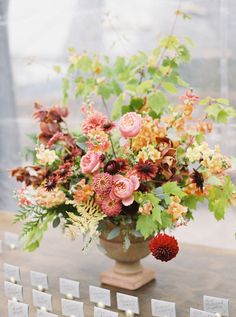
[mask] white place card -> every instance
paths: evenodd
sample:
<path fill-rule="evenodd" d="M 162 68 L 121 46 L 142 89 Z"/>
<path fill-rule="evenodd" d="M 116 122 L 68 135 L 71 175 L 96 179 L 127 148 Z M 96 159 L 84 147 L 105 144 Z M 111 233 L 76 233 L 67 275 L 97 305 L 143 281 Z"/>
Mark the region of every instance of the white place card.
<path fill-rule="evenodd" d="M 30 271 L 31 284 L 32 286 L 37 288 L 39 291 L 48 290 L 48 278 L 47 274 L 39 272 L 34 271 Z"/>
<path fill-rule="evenodd" d="M 99 307 L 97 307 L 95 305 L 94 310 L 94 317 L 117 317 L 119 316 L 117 312 L 110 311 Z"/>
<path fill-rule="evenodd" d="M 117 293 L 117 308 L 124 311 L 132 313 L 139 314 L 139 303 L 138 298 L 134 296 L 128 295 L 121 293 Z"/>
<path fill-rule="evenodd" d="M 208 312 L 200 310 L 194 309 L 195 308 L 190 308 L 190 317 L 215 317 L 215 314 Z"/>
<path fill-rule="evenodd" d="M 23 287 L 20 285 L 8 282 L 9 281 L 5 281 L 4 284 L 5 295 L 10 298 L 15 299 L 18 301 L 23 301 Z"/>
<path fill-rule="evenodd" d="M 89 287 L 89 291 L 90 301 L 94 303 L 106 306 L 111 306 L 111 294 L 110 290 L 103 288 L 90 285 Z"/>
<path fill-rule="evenodd" d="M 35 307 L 42 308 L 46 309 L 48 311 L 52 311 L 52 295 L 47 293 L 45 293 L 34 289 L 32 290 L 33 300 L 33 304 Z"/>
<path fill-rule="evenodd" d="M 19 248 L 19 235 L 15 233 L 9 232 L 5 232 L 4 235 L 4 244 L 10 248 L 10 249 L 14 249 Z"/>
<path fill-rule="evenodd" d="M 176 312 L 175 303 L 166 301 L 159 300 L 153 299 L 151 301 L 152 316 L 157 317 L 176 317 Z"/>
<path fill-rule="evenodd" d="M 69 299 L 78 298 L 80 297 L 80 283 L 77 281 L 72 280 L 63 278 L 61 278 L 60 277 L 59 282 L 60 293 L 64 295 Z"/>
<path fill-rule="evenodd" d="M 28 304 L 16 302 L 17 301 L 8 300 L 8 317 L 28 317 L 29 315 L 29 306 Z"/>
<path fill-rule="evenodd" d="M 58 317 L 58 315 L 51 313 L 50 313 L 46 311 L 41 310 L 37 310 L 37 317 Z"/>
<path fill-rule="evenodd" d="M 20 268 L 17 266 L 12 265 L 5 263 L 4 264 L 4 274 L 6 279 L 13 283 L 19 282 L 18 283 L 21 281 L 20 271 Z"/>
<path fill-rule="evenodd" d="M 229 316 L 229 300 L 227 299 L 215 297 L 208 296 L 204 296 L 203 300 L 204 310 L 208 312 L 214 313 L 218 313 L 222 315 L 223 316 Z"/>
<path fill-rule="evenodd" d="M 62 311 L 62 315 L 69 317 L 73 316 L 74 317 L 84 317 L 84 305 L 82 302 L 65 299 L 62 298 L 61 301 Z"/>

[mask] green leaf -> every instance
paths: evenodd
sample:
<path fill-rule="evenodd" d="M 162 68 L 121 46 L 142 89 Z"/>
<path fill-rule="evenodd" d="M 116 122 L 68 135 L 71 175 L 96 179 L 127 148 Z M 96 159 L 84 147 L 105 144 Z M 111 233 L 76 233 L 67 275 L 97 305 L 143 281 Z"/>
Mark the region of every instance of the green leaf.
<path fill-rule="evenodd" d="M 125 58 L 123 57 L 118 56 L 116 59 L 115 64 L 115 72 L 118 74 L 123 73 L 126 69 Z"/>
<path fill-rule="evenodd" d="M 236 187 L 232 182 L 230 177 L 226 175 L 225 180 L 225 181 L 221 187 L 213 187 L 209 190 L 208 201 L 208 206 L 210 210 L 210 211 L 214 212 L 215 217 L 218 221 L 224 218 L 226 207 L 227 209 L 230 203 L 229 201 L 232 196 L 232 194 L 236 191 Z"/>
<path fill-rule="evenodd" d="M 220 123 L 227 123 L 229 118 L 231 117 L 235 117 L 236 113 L 234 108 L 230 107 L 226 107 L 228 108 L 223 109 L 218 113 L 217 120 Z"/>
<path fill-rule="evenodd" d="M 121 111 L 123 103 L 123 100 L 124 98 L 122 93 L 116 100 L 113 107 L 112 114 L 112 119 L 114 120 L 118 119 L 121 115 Z"/>
<path fill-rule="evenodd" d="M 113 88 L 113 91 L 117 96 L 121 94 L 122 92 L 122 90 L 118 82 L 114 80 L 113 80 L 111 84 Z"/>
<path fill-rule="evenodd" d="M 132 97 L 130 104 L 131 110 L 136 111 L 141 109 L 143 105 L 143 98 L 134 97 L 133 99 Z"/>
<path fill-rule="evenodd" d="M 200 201 L 197 199 L 199 198 L 193 195 L 189 195 L 183 198 L 183 205 L 189 208 L 189 209 L 193 209 L 195 210 L 197 206 L 198 201 Z"/>
<path fill-rule="evenodd" d="M 162 228 L 165 229 L 169 227 L 171 227 L 172 223 L 172 216 L 165 211 L 164 212 L 163 211 L 161 215 L 162 223 Z"/>
<path fill-rule="evenodd" d="M 162 224 L 161 213 L 161 209 L 159 205 L 155 205 L 153 209 L 152 210 L 152 216 L 153 220 L 158 222 L 158 223 Z"/>
<path fill-rule="evenodd" d="M 56 217 L 53 221 L 52 226 L 53 224 L 53 228 L 56 228 L 60 223 L 60 217 Z"/>
<path fill-rule="evenodd" d="M 82 71 L 85 72 L 91 71 L 92 69 L 92 60 L 86 55 L 83 55 L 79 56 L 79 57 L 77 61 L 77 68 Z"/>
<path fill-rule="evenodd" d="M 227 123 L 228 119 L 228 114 L 226 110 L 222 110 L 218 113 L 217 117 L 217 121 L 220 123 Z"/>
<path fill-rule="evenodd" d="M 35 241 L 25 247 L 24 249 L 30 252 L 32 252 L 38 248 L 39 246 L 40 245 L 38 240 Z"/>
<path fill-rule="evenodd" d="M 141 231 L 133 230 L 131 232 L 132 235 L 138 238 L 139 238 L 144 236 L 139 232 Z"/>
<path fill-rule="evenodd" d="M 215 103 L 210 105 L 205 109 L 205 110 L 209 117 L 215 120 L 216 120 L 219 113 L 222 109 L 221 106 Z"/>
<path fill-rule="evenodd" d="M 168 104 L 168 101 L 164 94 L 161 92 L 156 92 L 158 93 L 150 94 L 147 99 L 149 107 L 158 115 L 162 113 L 164 109 Z"/>
<path fill-rule="evenodd" d="M 180 199 L 187 195 L 182 191 L 182 190 L 177 184 L 177 182 L 168 182 L 163 185 L 162 184 L 163 191 L 164 193 L 173 195 L 178 196 Z"/>
<path fill-rule="evenodd" d="M 122 115 L 123 115 L 128 112 L 130 112 L 130 106 L 126 106 L 128 105 L 122 107 Z"/>
<path fill-rule="evenodd" d="M 168 92 L 172 94 L 176 94 L 177 93 L 177 89 L 176 89 L 175 85 L 169 82 L 163 82 L 162 85 L 163 88 Z"/>
<path fill-rule="evenodd" d="M 224 98 L 217 98 L 216 101 L 221 104 L 228 106 L 229 106 L 229 100 Z"/>
<path fill-rule="evenodd" d="M 53 65 L 53 69 L 56 73 L 60 74 L 58 73 L 61 73 L 61 67 L 59 65 L 55 65 L 54 67 Z"/>
<path fill-rule="evenodd" d="M 129 248 L 131 244 L 130 240 L 128 235 L 125 235 L 124 240 L 124 242 L 123 247 L 125 252 L 128 251 Z"/>
<path fill-rule="evenodd" d="M 179 41 L 177 37 L 172 35 L 170 36 L 168 36 L 164 38 L 160 41 L 160 46 L 165 48 L 166 49 L 173 50 L 179 45 Z"/>
<path fill-rule="evenodd" d="M 150 215 L 139 215 L 136 225 L 136 230 L 140 231 L 144 238 L 146 239 L 150 236 L 153 235 L 157 228 L 157 226 Z"/>
<path fill-rule="evenodd" d="M 211 100 L 211 98 L 210 97 L 206 97 L 205 99 L 200 100 L 198 104 L 203 106 L 208 105 Z"/>
<path fill-rule="evenodd" d="M 141 83 L 141 84 L 137 86 L 136 90 L 137 94 L 142 94 L 146 93 L 150 90 L 152 89 L 153 82 L 152 80 L 148 80 Z"/>
<path fill-rule="evenodd" d="M 120 227 L 116 227 L 112 229 L 107 236 L 107 240 L 111 240 L 119 236 L 120 234 Z"/>
<path fill-rule="evenodd" d="M 153 193 L 148 193 L 145 195 L 145 199 L 150 201 L 153 205 L 153 206 L 158 205 L 159 205 L 160 199 Z"/>
<path fill-rule="evenodd" d="M 108 99 L 109 99 L 112 93 L 112 90 L 109 84 L 100 84 L 98 87 L 97 93 L 103 97 L 103 98 L 107 100 Z"/>

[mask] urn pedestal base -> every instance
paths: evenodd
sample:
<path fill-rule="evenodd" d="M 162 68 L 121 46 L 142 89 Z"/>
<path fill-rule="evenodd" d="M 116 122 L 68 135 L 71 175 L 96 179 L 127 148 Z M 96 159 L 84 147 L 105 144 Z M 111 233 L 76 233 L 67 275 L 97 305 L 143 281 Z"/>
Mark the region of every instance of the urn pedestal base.
<path fill-rule="evenodd" d="M 117 261 L 114 267 L 100 274 L 100 279 L 101 283 L 129 290 L 135 290 L 155 279 L 155 272 L 151 269 L 142 267 L 139 261 L 132 263 L 126 263 Z"/>
<path fill-rule="evenodd" d="M 105 250 L 107 256 L 115 261 L 115 265 L 106 271 L 100 274 L 100 279 L 101 283 L 125 289 L 130 290 L 135 290 L 155 279 L 155 271 L 148 268 L 143 267 L 139 261 L 144 258 L 150 254 L 149 245 L 149 239 L 145 240 L 141 237 L 136 237 L 130 234 L 128 237 L 130 242 L 130 246 L 126 251 L 124 248 L 124 241 L 127 231 L 131 231 L 135 229 L 137 224 L 132 223 L 127 226 L 120 226 L 120 235 L 112 239 L 111 240 L 107 239 L 107 234 L 104 232 L 101 233 L 100 239 L 100 243 L 101 247 Z M 111 223 L 112 222 L 107 221 L 106 224 L 109 233 L 117 226 Z"/>

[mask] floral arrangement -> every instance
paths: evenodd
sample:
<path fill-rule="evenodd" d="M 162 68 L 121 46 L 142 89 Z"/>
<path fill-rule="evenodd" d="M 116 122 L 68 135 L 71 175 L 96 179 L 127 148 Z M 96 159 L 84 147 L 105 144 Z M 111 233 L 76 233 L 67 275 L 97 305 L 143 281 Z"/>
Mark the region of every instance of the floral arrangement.
<path fill-rule="evenodd" d="M 178 244 L 174 237 L 167 235 L 166 230 L 185 225 L 192 219 L 198 202 L 208 201 L 209 210 L 214 213 L 216 220 L 223 219 L 226 209 L 235 202 L 236 188 L 227 172 L 231 166 L 231 159 L 222 154 L 218 145 L 211 149 L 206 140 L 206 134 L 213 130 L 213 121 L 226 123 L 231 116 L 235 116 L 235 112 L 225 99 L 208 97 L 202 100 L 190 89 L 175 99 L 177 103 L 167 99 L 169 95 L 178 93 L 177 86 L 188 86 L 180 77 L 178 70 L 179 66 L 189 60 L 188 48 L 172 36 L 161 41 L 161 46 L 148 55 L 142 52 L 128 59 L 119 57 L 113 63 L 105 56 L 104 63 L 96 57 L 90 57 L 86 54 L 78 54 L 71 49 L 70 63 L 67 74 L 63 79 L 64 101 L 68 99 L 70 84 L 74 83 L 76 96 L 83 98 L 80 109 L 84 117 L 82 121 L 80 131 L 71 132 L 66 123 L 69 108 L 61 105 L 48 108 L 36 103 L 34 117 L 40 123 L 40 133 L 35 138 L 36 144 L 33 150 L 33 164 L 13 169 L 10 174 L 25 185 L 16 193 L 20 209 L 15 221 L 25 221 L 22 234 L 26 249 L 31 251 L 38 247 L 44 232 L 51 222 L 54 228 L 60 224 L 73 238 L 80 232 L 85 238 L 85 245 L 98 238 L 101 232 L 106 232 L 108 240 L 123 235 L 124 249 L 129 249 L 131 236 L 150 239 L 150 250 L 155 257 L 163 261 L 171 260 L 178 252 Z M 107 222 L 114 224 L 115 228 L 108 232 Z M 106 115 L 97 109 L 103 105 Z M 109 104 L 113 105 L 110 117 Z"/>

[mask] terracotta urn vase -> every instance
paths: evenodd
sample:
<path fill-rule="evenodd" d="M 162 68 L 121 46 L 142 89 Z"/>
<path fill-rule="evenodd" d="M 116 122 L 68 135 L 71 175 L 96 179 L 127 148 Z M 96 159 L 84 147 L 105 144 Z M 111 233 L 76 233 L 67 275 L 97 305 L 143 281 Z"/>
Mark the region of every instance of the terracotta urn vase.
<path fill-rule="evenodd" d="M 149 240 L 145 240 L 142 238 L 138 238 L 130 234 L 129 237 L 130 242 L 130 246 L 127 251 L 124 248 L 124 234 L 121 229 L 121 233 L 116 237 L 110 240 L 107 239 L 107 233 L 103 232 L 100 237 L 100 243 L 103 248 L 106 252 L 107 256 L 115 261 L 114 266 L 110 269 L 106 271 L 101 273 L 100 277 L 101 283 L 102 283 L 122 288 L 130 290 L 135 290 L 146 284 L 155 278 L 155 272 L 148 268 L 144 268 L 139 261 L 149 255 Z M 107 222 L 108 229 L 111 230 L 116 226 L 114 224 Z"/>

